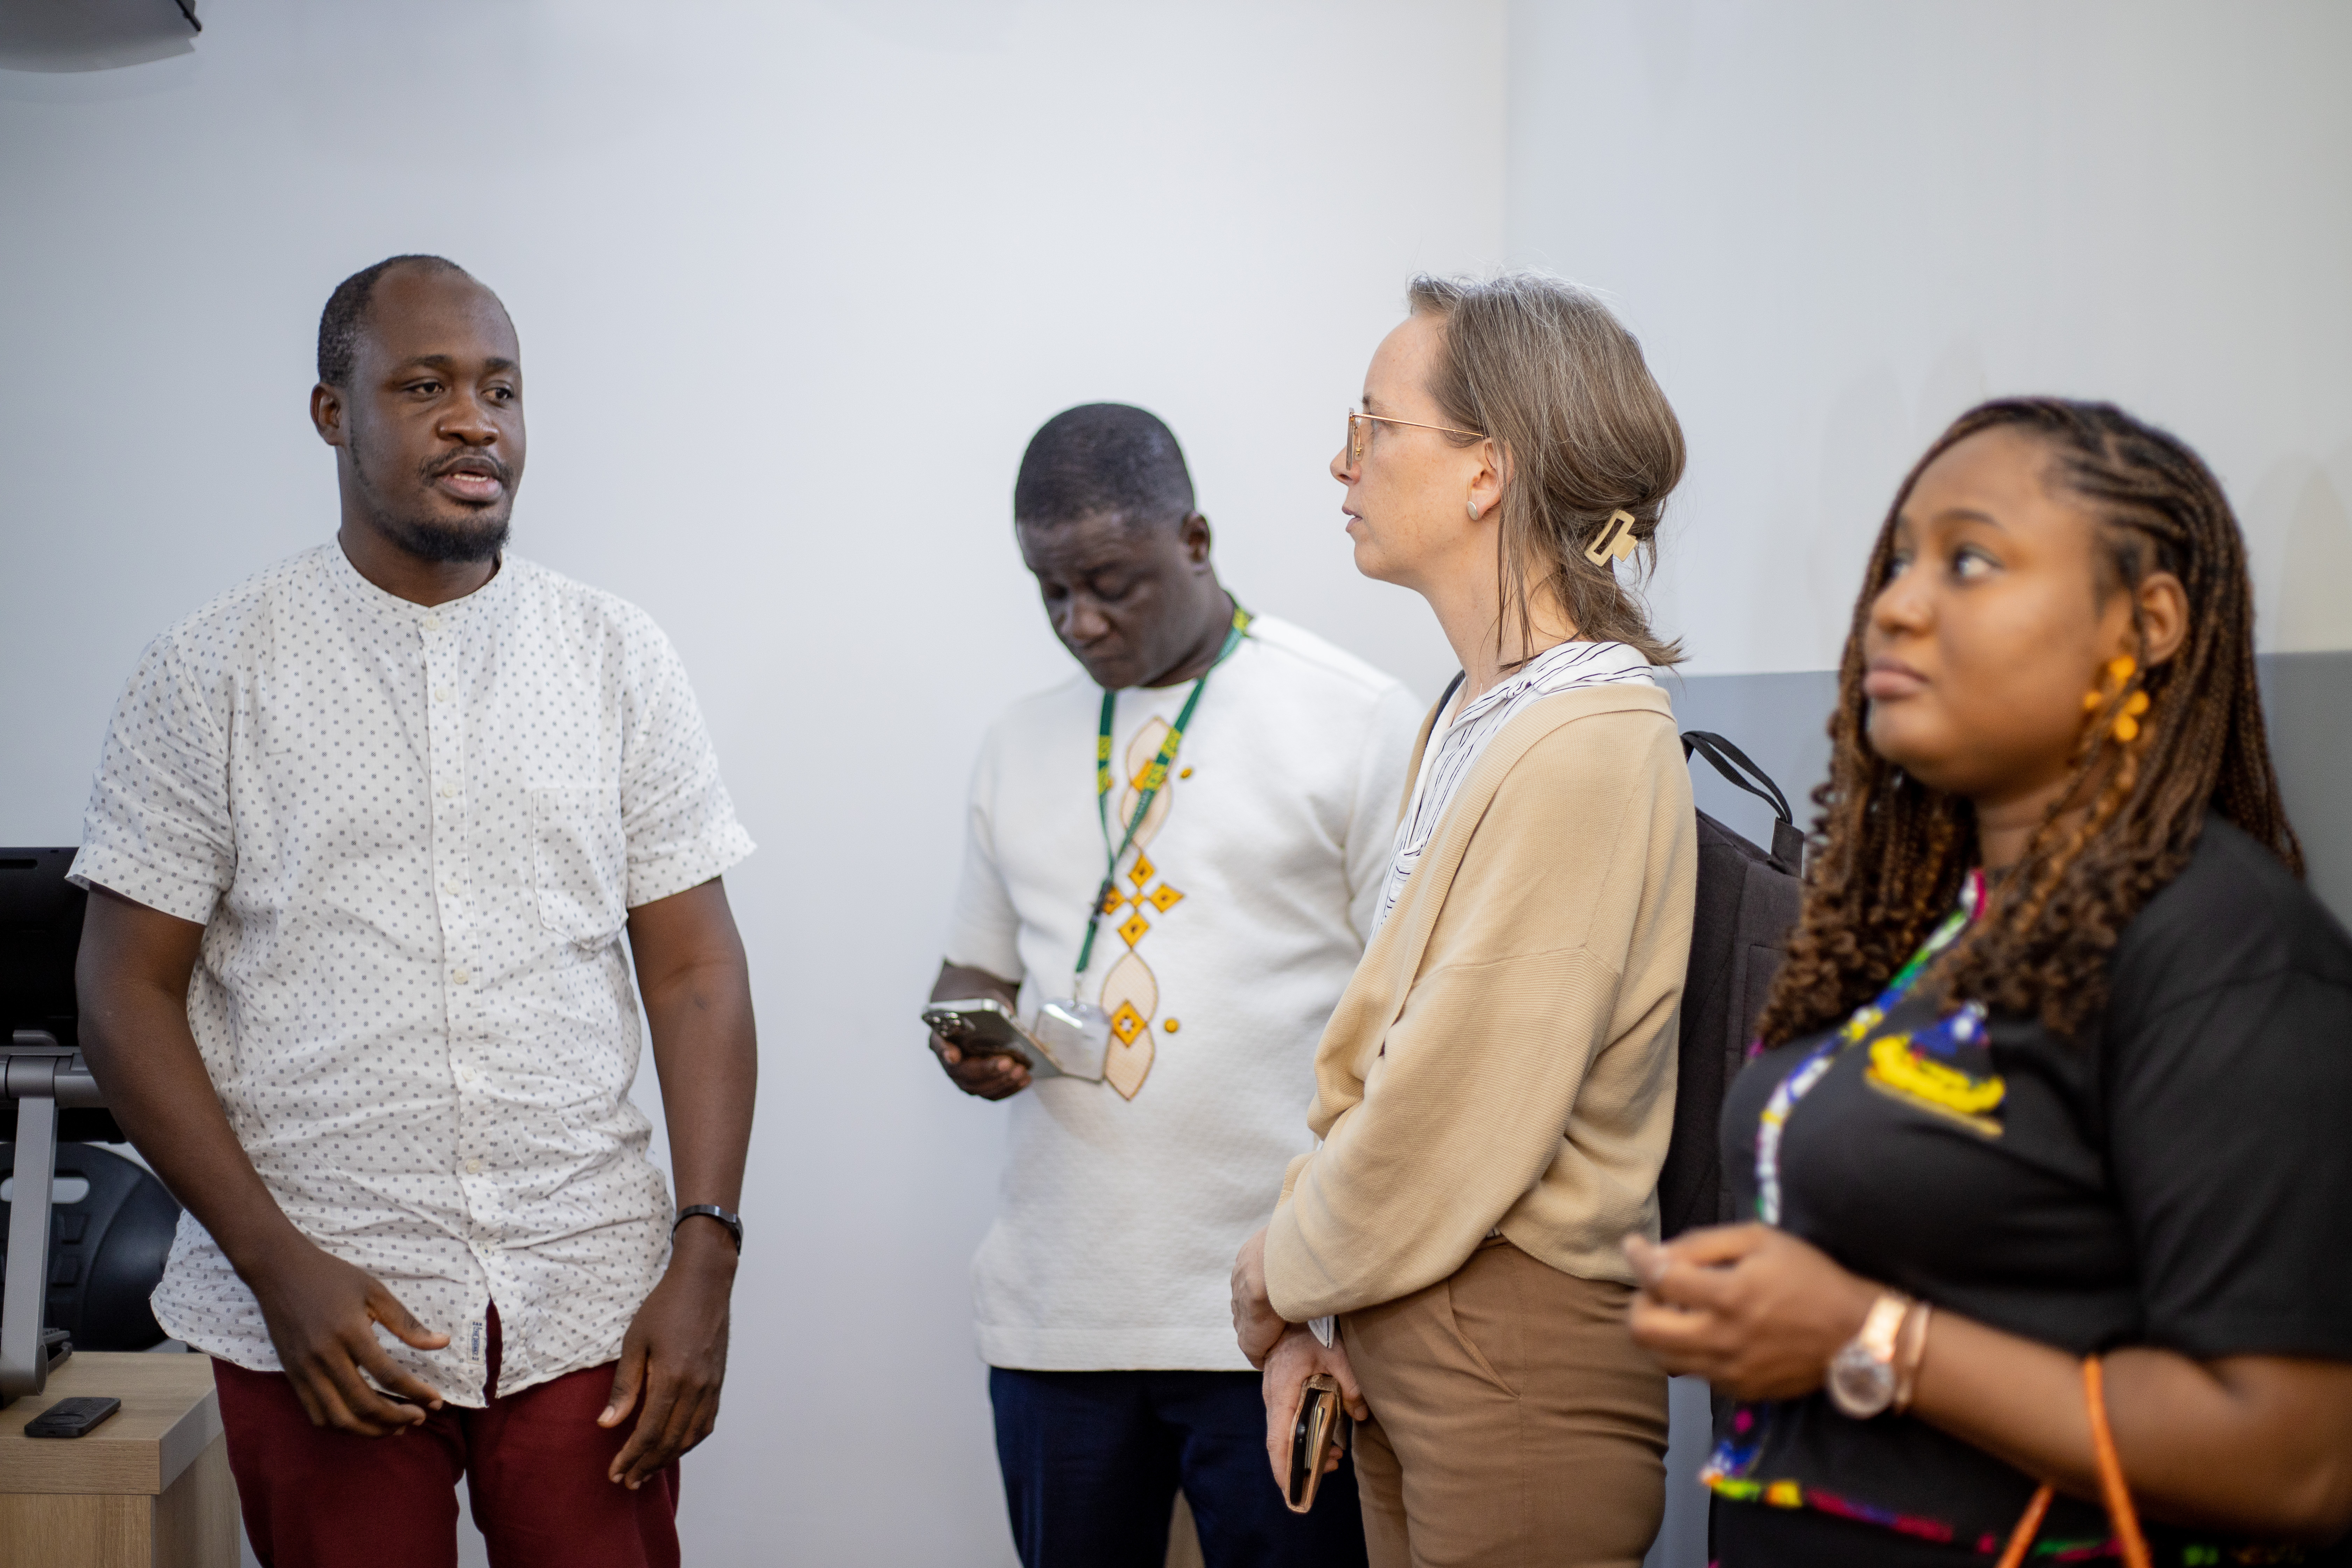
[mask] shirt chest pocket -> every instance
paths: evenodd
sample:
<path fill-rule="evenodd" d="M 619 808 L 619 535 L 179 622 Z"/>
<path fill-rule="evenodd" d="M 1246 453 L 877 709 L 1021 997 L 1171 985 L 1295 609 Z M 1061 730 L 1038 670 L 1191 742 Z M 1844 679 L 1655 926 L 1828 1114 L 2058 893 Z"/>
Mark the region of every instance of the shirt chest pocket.
<path fill-rule="evenodd" d="M 537 907 L 542 922 L 556 934 L 583 946 L 600 947 L 615 938 L 625 921 L 626 848 L 615 792 L 602 785 L 534 787 L 530 791 L 532 874 Z"/>

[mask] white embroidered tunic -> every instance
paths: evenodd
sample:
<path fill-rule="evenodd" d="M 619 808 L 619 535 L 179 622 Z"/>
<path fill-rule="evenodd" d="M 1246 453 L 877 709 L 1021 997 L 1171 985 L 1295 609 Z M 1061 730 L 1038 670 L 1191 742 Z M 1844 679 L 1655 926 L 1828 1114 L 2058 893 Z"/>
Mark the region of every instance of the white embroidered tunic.
<path fill-rule="evenodd" d="M 188 1000 L 189 1022 L 230 1125 L 287 1216 L 324 1249 L 377 1276 L 449 1348 L 426 1353 L 384 1339 L 391 1354 L 459 1405 L 485 1401 L 484 1327 L 493 1300 L 502 1320 L 502 1394 L 609 1361 L 667 1260 L 672 1199 L 646 1154 L 650 1123 L 627 1098 L 639 1061 L 640 1013 L 619 940 L 629 909 L 706 882 L 749 854 L 682 666 L 662 632 L 636 607 L 509 554 L 488 584 L 465 599 L 426 608 L 376 589 L 331 542 L 282 563 L 215 600 L 149 646 L 112 719 L 72 875 L 206 928 Z M 184 1214 L 153 1306 L 166 1332 L 256 1371 L 279 1367 L 257 1302 L 202 1226 Z"/>
<path fill-rule="evenodd" d="M 1456 792 L 1490 741 L 1522 710 L 1547 697 L 1586 687 L 1617 683 L 1654 684 L 1647 661 L 1633 647 L 1618 642 L 1568 641 L 1553 647 L 1510 674 L 1463 710 L 1458 694 L 1447 706 L 1458 710 L 1449 722 L 1444 713 L 1425 750 L 1411 802 L 1397 828 L 1395 853 L 1384 884 L 1374 929 L 1390 915 Z"/>
<path fill-rule="evenodd" d="M 1235 1251 L 1276 1206 L 1286 1163 L 1304 1149 L 1316 1042 L 1362 954 L 1421 711 L 1402 684 L 1280 617 L 1259 616 L 1243 645 L 1212 676 L 1150 819 L 1126 858 L 1080 993 L 1114 1017 L 1106 1083 L 1049 1078 L 1006 1102 L 1006 1154 L 996 1215 L 971 1267 L 979 1352 L 992 1365 L 1039 1371 L 1248 1370 L 1231 1327 L 1229 1276 Z M 972 773 L 963 870 L 947 931 L 945 957 L 1022 984 L 1021 1011 L 1067 992 L 1106 858 L 1093 771 L 1102 691 L 1076 672 L 1061 686 L 1015 703 L 990 728 Z M 1186 684 L 1121 691 L 1114 713 L 1115 824 L 1133 812 L 1133 779 L 1149 764 L 1192 689 Z"/>

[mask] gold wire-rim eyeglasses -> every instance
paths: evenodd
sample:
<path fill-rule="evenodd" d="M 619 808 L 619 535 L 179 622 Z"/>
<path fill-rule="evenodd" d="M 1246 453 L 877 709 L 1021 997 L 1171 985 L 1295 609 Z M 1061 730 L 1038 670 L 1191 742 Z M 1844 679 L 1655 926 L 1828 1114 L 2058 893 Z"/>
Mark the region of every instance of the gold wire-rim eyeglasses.
<path fill-rule="evenodd" d="M 1485 433 L 1405 420 L 1349 410 L 1347 416 L 1348 425 L 1347 450 L 1349 455 L 1349 468 L 1350 472 L 1360 465 L 1367 445 L 1369 433 L 1363 426 L 1377 422 L 1464 436 L 1477 439 L 1486 439 Z"/>

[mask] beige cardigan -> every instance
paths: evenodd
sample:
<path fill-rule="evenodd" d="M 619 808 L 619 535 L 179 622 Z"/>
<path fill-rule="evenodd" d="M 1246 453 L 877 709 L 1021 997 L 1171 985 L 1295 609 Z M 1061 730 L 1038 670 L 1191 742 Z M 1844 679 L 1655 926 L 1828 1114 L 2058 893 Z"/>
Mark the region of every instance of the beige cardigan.
<path fill-rule="evenodd" d="M 1485 749 L 1342 995 L 1319 1043 L 1310 1127 L 1322 1144 L 1293 1163 L 1267 1236 L 1264 1267 L 1273 1307 L 1292 1322 L 1380 1305 L 1450 1277 L 1493 1228 L 1547 1265 L 1586 1279 L 1633 1281 L 1619 1244 L 1628 1231 L 1656 1237 L 1655 1182 L 1671 1132 L 1678 1015 L 1693 916 L 1696 853 L 1690 784 L 1667 697 L 1654 687 L 1625 684 L 1571 690 L 1542 700 L 1511 721 Z"/>

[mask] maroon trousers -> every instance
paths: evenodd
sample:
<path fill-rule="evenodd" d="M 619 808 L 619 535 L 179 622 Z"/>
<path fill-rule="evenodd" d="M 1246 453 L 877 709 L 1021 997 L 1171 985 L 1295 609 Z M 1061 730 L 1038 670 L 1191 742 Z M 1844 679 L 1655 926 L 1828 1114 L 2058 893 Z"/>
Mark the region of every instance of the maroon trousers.
<path fill-rule="evenodd" d="M 609 1430 L 595 1425 L 610 1393 L 613 1365 L 583 1370 L 505 1397 L 496 1394 L 502 1343 L 495 1309 L 488 1321 L 488 1405 L 479 1411 L 446 1405 L 403 1435 L 373 1438 L 312 1425 L 284 1373 L 251 1372 L 215 1359 L 215 1373 L 229 1458 L 247 1532 L 263 1568 L 376 1568 L 392 1563 L 419 1568 L 456 1568 L 457 1482 L 463 1476 L 493 1568 L 677 1568 L 681 1559 L 675 1526 L 680 1475 L 674 1464 L 633 1492 L 607 1479 L 608 1468 L 629 1436 L 637 1411 Z"/>

